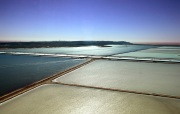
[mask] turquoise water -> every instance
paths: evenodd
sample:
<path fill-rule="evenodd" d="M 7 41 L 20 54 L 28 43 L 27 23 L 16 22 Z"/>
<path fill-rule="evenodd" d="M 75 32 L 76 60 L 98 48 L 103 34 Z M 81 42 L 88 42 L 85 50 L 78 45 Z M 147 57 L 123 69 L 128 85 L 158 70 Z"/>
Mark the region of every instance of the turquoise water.
<path fill-rule="evenodd" d="M 45 78 L 49 76 L 64 70 L 73 66 L 81 63 L 85 61 L 85 59 L 81 59 L 61 58 L 44 57 L 26 56 L 22 55 L 20 56 L 14 55 L 0 54 L 0 95 L 3 95 L 17 89 L 28 85 Z"/>

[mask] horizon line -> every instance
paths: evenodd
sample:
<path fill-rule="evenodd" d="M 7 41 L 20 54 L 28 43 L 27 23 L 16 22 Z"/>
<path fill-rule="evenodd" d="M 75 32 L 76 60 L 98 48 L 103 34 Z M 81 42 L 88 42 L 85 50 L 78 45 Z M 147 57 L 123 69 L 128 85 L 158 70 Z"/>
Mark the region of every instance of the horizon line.
<path fill-rule="evenodd" d="M 135 44 L 149 44 L 162 45 L 180 45 L 180 42 L 132 42 Z"/>
<path fill-rule="evenodd" d="M 153 44 L 162 45 L 166 44 L 167 45 L 180 45 L 180 41 L 176 42 L 172 41 L 157 42 L 151 41 L 153 42 L 149 41 L 143 42 L 145 41 L 139 42 L 132 42 L 126 41 L 122 40 L 124 41 L 120 40 L 119 41 L 115 40 L 59 40 L 45 41 L 41 40 L 43 41 L 18 41 L 10 40 L 12 41 L 6 40 L 0 40 L 0 43 L 8 43 L 19 42 L 23 42 L 21 43 L 26 42 L 69 42 L 82 41 L 86 42 L 87 41 L 105 41 L 120 42 L 127 42 L 135 44 Z"/>

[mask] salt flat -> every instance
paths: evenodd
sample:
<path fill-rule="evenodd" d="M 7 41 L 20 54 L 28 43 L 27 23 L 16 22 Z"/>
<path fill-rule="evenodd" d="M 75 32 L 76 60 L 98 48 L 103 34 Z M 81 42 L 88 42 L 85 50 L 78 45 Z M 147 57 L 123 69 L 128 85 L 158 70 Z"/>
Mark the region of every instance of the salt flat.
<path fill-rule="evenodd" d="M 152 48 L 150 49 L 137 51 L 128 53 L 113 55 L 119 57 L 123 56 L 132 57 L 139 57 L 143 58 L 141 57 L 150 58 L 159 58 L 166 59 L 164 58 L 168 59 L 167 58 L 171 59 L 175 59 L 180 60 L 180 47 L 169 47 L 163 46 L 165 47 Z"/>
<path fill-rule="evenodd" d="M 180 64 L 158 63 L 135 62 L 118 61 L 112 61 L 98 60 L 83 67 L 58 78 L 53 81 L 68 84 L 73 84 L 89 86 L 97 87 L 108 88 L 133 91 L 142 92 L 153 94 L 153 93 L 174 96 L 180 96 L 180 90 L 179 92 L 180 84 L 179 82 L 180 78 Z"/>
<path fill-rule="evenodd" d="M 174 99 L 157 97 L 127 93 L 103 90 L 88 88 L 68 86 L 52 84 L 41 86 L 18 97 L 12 99 L 0 105 L 0 114 L 180 114 L 180 100 Z"/>

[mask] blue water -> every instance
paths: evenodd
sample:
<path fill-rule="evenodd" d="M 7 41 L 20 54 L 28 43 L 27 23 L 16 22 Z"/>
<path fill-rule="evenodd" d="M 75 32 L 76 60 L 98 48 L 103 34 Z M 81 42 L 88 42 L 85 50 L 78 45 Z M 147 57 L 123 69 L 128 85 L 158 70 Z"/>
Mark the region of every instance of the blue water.
<path fill-rule="evenodd" d="M 23 87 L 45 78 L 59 72 L 78 64 L 79 64 L 86 61 L 85 59 L 81 59 L 63 58 L 56 58 L 48 57 L 40 56 L 42 57 L 34 56 L 22 55 L 20 56 L 14 55 L 0 54 L 0 96 L 13 91 L 15 90 Z"/>

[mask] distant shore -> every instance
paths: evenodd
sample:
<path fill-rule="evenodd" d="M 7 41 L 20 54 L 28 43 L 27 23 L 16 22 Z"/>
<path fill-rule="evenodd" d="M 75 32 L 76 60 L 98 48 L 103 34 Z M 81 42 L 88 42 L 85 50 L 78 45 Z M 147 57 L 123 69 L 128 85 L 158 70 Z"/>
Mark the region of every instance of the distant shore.
<path fill-rule="evenodd" d="M 74 47 L 89 46 L 93 46 L 108 47 L 105 45 L 129 45 L 133 43 L 122 41 L 53 41 L 51 42 L 0 42 L 0 48 L 38 48 L 47 47 L 45 48 L 54 47 Z"/>

